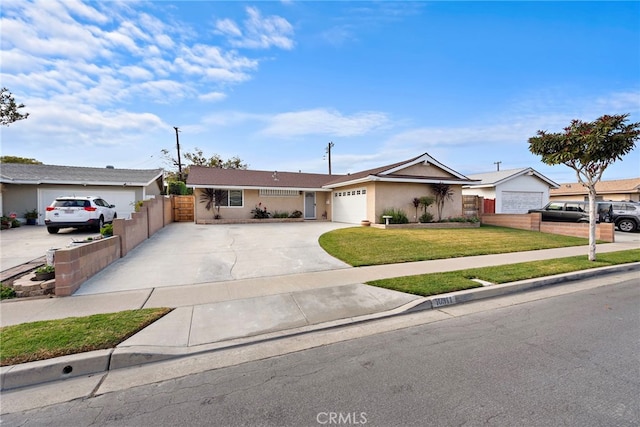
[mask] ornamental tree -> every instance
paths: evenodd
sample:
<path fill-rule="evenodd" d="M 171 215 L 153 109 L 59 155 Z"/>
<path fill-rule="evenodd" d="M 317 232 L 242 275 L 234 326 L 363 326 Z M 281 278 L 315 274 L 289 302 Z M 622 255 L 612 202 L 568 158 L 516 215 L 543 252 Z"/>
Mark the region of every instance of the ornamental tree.
<path fill-rule="evenodd" d="M 640 134 L 640 123 L 627 123 L 628 114 L 620 115 L 605 115 L 592 122 L 585 122 L 574 119 L 561 133 L 551 133 L 539 130 L 536 136 L 529 138 L 529 149 L 533 154 L 540 155 L 544 163 L 550 165 L 563 164 L 575 170 L 578 181 L 588 189 L 589 201 L 589 253 L 588 258 L 591 262 L 596 260 L 596 245 L 595 241 L 596 229 L 596 191 L 595 186 L 600 180 L 605 169 L 611 164 L 633 150 Z"/>
<path fill-rule="evenodd" d="M 0 125 L 5 126 L 9 126 L 10 124 L 20 120 L 26 119 L 29 115 L 29 113 L 21 113 L 19 110 L 25 107 L 25 105 L 16 103 L 12 93 L 7 88 L 3 87 L 0 90 Z"/>

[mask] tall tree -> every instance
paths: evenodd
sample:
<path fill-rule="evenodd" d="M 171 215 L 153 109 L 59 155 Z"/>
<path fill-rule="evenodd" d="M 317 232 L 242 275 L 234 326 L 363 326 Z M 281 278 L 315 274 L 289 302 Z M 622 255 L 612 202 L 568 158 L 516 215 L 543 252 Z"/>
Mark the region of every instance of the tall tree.
<path fill-rule="evenodd" d="M 210 167 L 228 169 L 247 169 L 249 165 L 245 163 L 237 156 L 232 157 L 224 161 L 217 153 L 210 157 L 206 157 L 201 149 L 200 150 L 197 146 L 193 152 L 187 152 L 182 155 L 187 160 L 188 164 L 183 170 L 183 175 L 188 176 L 189 165 L 193 165 Z M 165 158 L 172 166 L 177 167 L 178 163 L 178 160 L 172 157 L 167 149 L 160 150 Z"/>
<path fill-rule="evenodd" d="M 0 125 L 7 126 L 17 121 L 25 119 L 29 116 L 29 113 L 21 113 L 19 110 L 25 107 L 23 103 L 17 104 L 11 92 L 5 87 L 0 88 Z"/>
<path fill-rule="evenodd" d="M 540 155 L 544 163 L 550 165 L 564 164 L 575 171 L 579 182 L 588 189 L 589 201 L 589 251 L 588 258 L 591 262 L 596 260 L 596 183 L 600 181 L 603 173 L 608 166 L 633 150 L 640 134 L 640 123 L 627 123 L 628 114 L 620 115 L 604 115 L 591 123 L 573 119 L 563 132 L 555 133 L 539 130 L 536 136 L 529 138 L 529 149 L 533 154 Z"/>

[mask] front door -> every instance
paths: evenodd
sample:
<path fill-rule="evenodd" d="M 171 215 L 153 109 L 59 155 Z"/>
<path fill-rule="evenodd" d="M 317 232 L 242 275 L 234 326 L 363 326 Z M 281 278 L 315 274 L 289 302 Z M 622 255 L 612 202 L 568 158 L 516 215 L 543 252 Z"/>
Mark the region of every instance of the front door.
<path fill-rule="evenodd" d="M 304 208 L 305 206 L 304 219 L 316 219 L 316 196 L 315 192 L 305 192 L 305 201 Z"/>

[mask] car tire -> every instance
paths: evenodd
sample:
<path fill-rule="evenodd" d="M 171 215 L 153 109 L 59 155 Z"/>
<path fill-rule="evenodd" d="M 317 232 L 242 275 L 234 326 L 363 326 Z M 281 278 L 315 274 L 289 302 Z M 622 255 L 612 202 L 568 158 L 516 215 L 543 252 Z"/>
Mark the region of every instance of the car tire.
<path fill-rule="evenodd" d="M 620 231 L 627 232 L 632 232 L 636 230 L 637 226 L 637 225 L 634 220 L 628 219 L 621 219 L 617 224 L 617 226 Z"/>
<path fill-rule="evenodd" d="M 57 227 L 47 227 L 47 230 L 49 234 L 57 234 L 59 230 L 59 228 Z"/>
<path fill-rule="evenodd" d="M 96 226 L 96 227 L 97 232 L 101 232 L 100 231 L 104 226 L 104 217 L 102 216 L 101 215 Z"/>

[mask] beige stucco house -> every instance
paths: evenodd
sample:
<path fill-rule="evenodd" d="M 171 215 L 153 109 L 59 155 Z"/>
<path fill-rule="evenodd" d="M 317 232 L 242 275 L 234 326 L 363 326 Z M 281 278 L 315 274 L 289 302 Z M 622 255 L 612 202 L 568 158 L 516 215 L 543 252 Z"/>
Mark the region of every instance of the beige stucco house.
<path fill-rule="evenodd" d="M 632 178 L 628 179 L 601 181 L 596 184 L 597 199 L 608 201 L 631 201 L 640 202 L 640 178 Z M 579 183 L 563 183 L 556 189 L 550 190 L 550 197 L 551 201 L 558 200 L 564 200 L 568 201 L 579 200 L 581 201 L 588 200 L 588 189 Z"/>
<path fill-rule="evenodd" d="M 300 211 L 304 219 L 324 219 L 338 222 L 358 224 L 365 219 L 378 224 L 383 210 L 391 208 L 403 210 L 411 221 L 416 221 L 412 198 L 432 195 L 431 184 L 445 183 L 451 186 L 452 196 L 445 204 L 442 214 L 443 218 L 462 216 L 462 185 L 476 182 L 438 162 L 426 153 L 408 160 L 372 169 L 346 175 L 313 174 L 289 172 L 225 169 L 191 166 L 186 185 L 194 189 L 195 201 L 195 221 L 202 222 L 214 219 L 215 209 L 206 210 L 205 189 L 223 189 L 220 213 L 221 219 L 247 219 L 252 217 L 251 211 L 258 207 L 267 208 L 270 213 Z M 435 215 L 435 205 L 429 209 Z"/>

